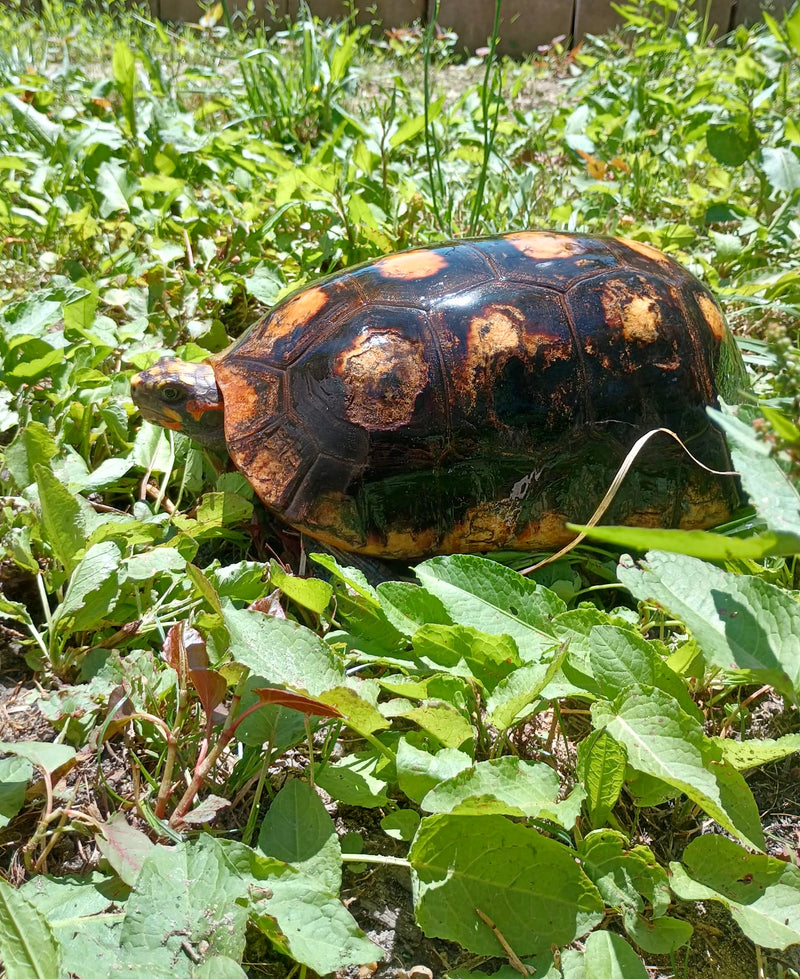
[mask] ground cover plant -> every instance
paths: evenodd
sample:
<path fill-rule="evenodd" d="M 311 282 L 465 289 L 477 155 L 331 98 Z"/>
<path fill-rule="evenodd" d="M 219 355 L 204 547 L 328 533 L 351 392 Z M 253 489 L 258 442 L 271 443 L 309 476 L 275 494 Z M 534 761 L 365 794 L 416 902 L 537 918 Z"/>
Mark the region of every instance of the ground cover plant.
<path fill-rule="evenodd" d="M 669 1 L 627 8 L 621 32 L 519 64 L 459 55 L 455 39 L 422 29 L 371 35 L 367 28 L 302 21 L 268 35 L 257 23 L 212 7 L 197 26 L 159 25 L 144 8 L 94 8 L 44 0 L 40 14 L 12 4 L 0 10 L 0 217 L 1 658 L 2 670 L 0 958 L 8 976 L 467 976 L 791 976 L 800 973 L 799 775 L 800 609 L 798 602 L 800 403 L 797 326 L 800 307 L 800 9 L 717 40 L 691 5 Z M 299 540 L 264 515 L 245 480 L 181 436 L 142 423 L 129 397 L 129 377 L 169 351 L 197 361 L 222 348 L 292 286 L 406 244 L 526 227 L 623 234 L 668 250 L 720 295 L 752 373 L 741 407 L 718 413 L 751 505 L 716 534 L 592 529 L 589 545 L 523 576 L 535 558 L 436 557 L 379 586 L 329 556 L 302 553 Z"/>

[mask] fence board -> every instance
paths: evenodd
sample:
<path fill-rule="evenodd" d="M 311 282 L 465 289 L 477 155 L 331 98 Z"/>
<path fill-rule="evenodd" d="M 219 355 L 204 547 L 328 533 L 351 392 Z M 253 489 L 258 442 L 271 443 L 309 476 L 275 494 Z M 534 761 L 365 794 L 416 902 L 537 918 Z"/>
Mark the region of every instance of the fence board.
<path fill-rule="evenodd" d="M 622 19 L 612 7 L 610 0 L 575 0 L 575 17 L 574 32 L 575 38 L 579 39 L 588 34 L 601 34 L 621 23 Z M 727 33 L 730 28 L 732 9 L 735 4 L 730 0 L 710 0 L 708 21 L 709 25 L 717 28 L 717 36 Z M 699 15 L 705 15 L 705 5 L 701 0 L 694 4 Z"/>
<path fill-rule="evenodd" d="M 498 50 L 502 54 L 521 56 L 535 51 L 538 45 L 547 44 L 556 36 L 569 36 L 572 30 L 573 0 L 502 0 Z M 492 34 L 496 4 L 491 0 L 441 0 L 438 19 L 438 23 L 442 28 L 455 31 L 459 38 L 459 46 L 472 51 L 487 45 L 487 40 Z M 433 14 L 435 4 L 431 1 L 428 12 L 429 19 Z"/>
<path fill-rule="evenodd" d="M 587 34 L 600 34 L 618 24 L 620 19 L 608 0 L 502 0 L 499 53 L 522 57 L 536 52 L 537 48 L 562 35 L 576 42 Z M 494 0 L 440 0 L 438 23 L 443 28 L 455 31 L 459 38 L 459 47 L 472 51 L 485 46 L 492 31 L 495 6 Z M 432 18 L 435 0 L 357 0 L 357 23 L 381 22 L 385 28 L 398 27 Z M 719 37 L 740 23 L 751 24 L 760 20 L 762 10 L 766 9 L 778 17 L 791 6 L 792 0 L 709 0 L 709 25 L 716 26 Z M 197 22 L 204 12 L 198 0 L 150 0 L 153 14 L 165 20 Z M 284 22 L 287 17 L 297 18 L 301 0 L 255 0 L 255 14 L 274 26 Z M 340 19 L 349 15 L 353 5 L 347 0 L 307 0 L 312 13 L 323 19 Z M 227 0 L 230 12 L 246 8 L 248 0 Z M 696 0 L 697 10 L 704 9 L 703 0 Z"/>

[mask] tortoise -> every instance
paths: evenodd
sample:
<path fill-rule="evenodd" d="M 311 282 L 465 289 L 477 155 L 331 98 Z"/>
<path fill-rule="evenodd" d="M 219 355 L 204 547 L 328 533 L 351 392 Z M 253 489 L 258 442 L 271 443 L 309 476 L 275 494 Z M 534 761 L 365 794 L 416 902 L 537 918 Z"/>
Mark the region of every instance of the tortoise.
<path fill-rule="evenodd" d="M 387 559 L 494 550 L 554 550 L 573 538 L 566 521 L 583 522 L 592 514 L 633 442 L 650 428 L 669 427 L 712 470 L 731 469 L 725 438 L 709 421 L 706 406 L 736 399 L 745 370 L 717 303 L 700 281 L 655 248 L 634 240 L 540 231 L 526 231 L 476 239 L 461 239 L 395 253 L 327 277 L 289 295 L 226 350 L 198 364 L 167 357 L 131 379 L 133 398 L 145 419 L 182 432 L 208 448 L 226 451 L 269 509 L 287 523 L 329 547 Z M 648 527 L 706 528 L 725 521 L 739 502 L 735 479 L 701 470 L 667 435 L 652 439 L 621 487 L 606 520 Z"/>

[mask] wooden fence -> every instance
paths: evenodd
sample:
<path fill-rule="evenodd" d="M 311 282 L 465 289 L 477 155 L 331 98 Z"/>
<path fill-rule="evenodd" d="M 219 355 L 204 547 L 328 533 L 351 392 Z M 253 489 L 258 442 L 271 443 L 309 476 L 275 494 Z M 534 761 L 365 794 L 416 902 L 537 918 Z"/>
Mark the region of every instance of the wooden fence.
<path fill-rule="evenodd" d="M 502 0 L 499 51 L 512 55 L 523 55 L 535 52 L 539 46 L 549 44 L 556 36 L 578 41 L 588 33 L 599 34 L 617 24 L 620 19 L 608 0 Z M 438 22 L 441 27 L 457 33 L 461 47 L 471 51 L 484 46 L 492 30 L 495 6 L 494 0 L 440 0 Z M 790 5 L 791 0 L 695 0 L 696 10 L 705 13 L 707 3 L 709 24 L 716 27 L 718 35 L 726 33 L 740 23 L 752 23 L 760 19 L 762 8 L 780 16 Z M 360 0 L 357 22 L 362 23 L 375 21 L 387 28 L 400 27 L 418 21 L 424 22 L 432 15 L 435 0 Z M 200 4 L 197 0 L 150 0 L 154 15 L 164 20 L 197 22 L 209 3 Z M 256 12 L 266 20 L 277 24 L 296 17 L 299 9 L 299 0 L 256 0 Z M 352 4 L 346 0 L 308 0 L 311 11 L 322 19 L 339 19 L 348 15 Z M 227 0 L 230 11 L 245 7 L 245 0 Z"/>

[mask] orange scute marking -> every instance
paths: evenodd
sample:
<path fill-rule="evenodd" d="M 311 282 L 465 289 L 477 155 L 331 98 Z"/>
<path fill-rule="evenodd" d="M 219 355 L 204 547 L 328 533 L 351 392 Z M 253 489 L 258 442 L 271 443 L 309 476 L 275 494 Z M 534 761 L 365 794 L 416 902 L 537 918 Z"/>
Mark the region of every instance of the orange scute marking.
<path fill-rule="evenodd" d="M 257 329 L 245 335 L 236 347 L 239 353 L 251 355 L 256 354 L 268 360 L 277 340 L 291 336 L 297 329 L 305 326 L 329 303 L 329 296 L 322 287 L 312 287 L 297 294 L 275 308 L 266 320 L 267 330 Z"/>
<path fill-rule="evenodd" d="M 697 300 L 706 321 L 711 331 L 716 339 L 721 342 L 725 334 L 725 324 L 722 313 L 716 303 L 707 295 L 701 294 L 697 296 Z"/>
<path fill-rule="evenodd" d="M 505 240 L 511 243 L 516 249 L 529 258 L 537 260 L 549 260 L 568 257 L 582 253 L 586 250 L 584 245 L 567 235 L 563 235 L 546 232 L 518 232 L 504 236 Z"/>
<path fill-rule="evenodd" d="M 380 259 L 375 263 L 375 267 L 382 278 L 409 281 L 414 281 L 429 278 L 447 267 L 448 263 L 446 258 L 441 254 L 431 250 L 423 249 L 414 250 Z"/>
<path fill-rule="evenodd" d="M 615 239 L 643 256 L 654 260 L 664 264 L 669 264 L 670 260 L 664 253 L 649 244 L 631 239 L 620 237 Z"/>
<path fill-rule="evenodd" d="M 300 293 L 283 307 L 281 319 L 288 324 L 296 325 L 304 322 L 319 312 L 328 301 L 328 294 L 320 287 L 312 287 Z"/>

